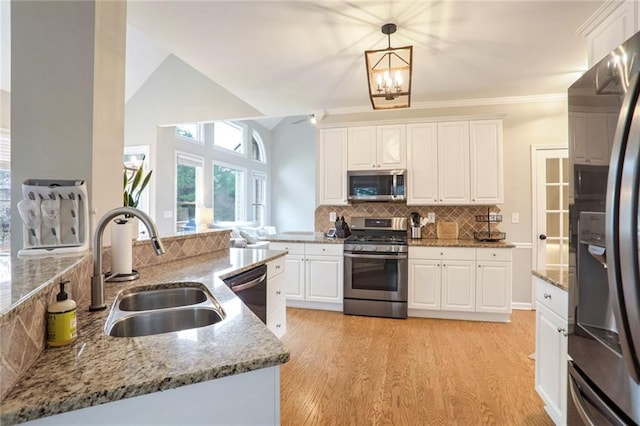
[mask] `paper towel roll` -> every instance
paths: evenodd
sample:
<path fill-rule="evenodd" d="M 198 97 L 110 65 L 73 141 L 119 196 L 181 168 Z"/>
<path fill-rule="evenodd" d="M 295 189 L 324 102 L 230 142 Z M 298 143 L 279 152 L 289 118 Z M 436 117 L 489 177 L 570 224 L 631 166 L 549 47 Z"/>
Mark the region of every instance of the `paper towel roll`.
<path fill-rule="evenodd" d="M 132 222 L 125 219 L 116 219 L 111 226 L 112 257 L 111 264 L 111 274 L 132 274 Z"/>

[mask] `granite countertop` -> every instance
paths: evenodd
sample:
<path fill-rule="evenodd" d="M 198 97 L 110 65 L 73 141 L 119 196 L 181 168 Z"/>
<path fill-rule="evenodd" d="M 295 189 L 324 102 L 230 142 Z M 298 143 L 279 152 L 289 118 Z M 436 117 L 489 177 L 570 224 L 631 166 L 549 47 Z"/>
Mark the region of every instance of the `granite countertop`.
<path fill-rule="evenodd" d="M 6 425 L 118 400 L 282 364 L 289 360 L 289 352 L 280 341 L 228 288 L 221 279 L 284 255 L 283 251 L 230 249 L 146 268 L 139 270 L 141 279 L 128 283 L 106 283 L 106 301 L 113 301 L 120 290 L 162 282 L 183 281 L 198 281 L 204 283 L 221 304 L 227 316 L 224 320 L 214 325 L 178 332 L 133 338 L 108 337 L 103 328 L 111 307 L 99 312 L 78 311 L 78 338 L 72 345 L 45 349 L 36 362 L 24 375 L 2 402 L 0 424 Z"/>
<path fill-rule="evenodd" d="M 557 269 L 553 269 L 533 270 L 532 274 L 537 277 L 565 291 L 568 291 L 569 287 L 570 274 L 567 268 L 561 268 Z"/>
<path fill-rule="evenodd" d="M 330 238 L 321 232 L 300 232 L 298 233 L 295 232 L 291 233 L 285 233 L 266 236 L 263 239 L 272 242 L 306 243 L 320 243 L 339 244 L 343 244 L 345 238 Z"/>
<path fill-rule="evenodd" d="M 430 238 L 414 239 L 408 238 L 408 243 L 409 247 L 453 247 L 485 248 L 511 248 L 515 247 L 514 245 L 505 241 L 489 242 L 485 242 L 472 239 L 434 239 Z"/>

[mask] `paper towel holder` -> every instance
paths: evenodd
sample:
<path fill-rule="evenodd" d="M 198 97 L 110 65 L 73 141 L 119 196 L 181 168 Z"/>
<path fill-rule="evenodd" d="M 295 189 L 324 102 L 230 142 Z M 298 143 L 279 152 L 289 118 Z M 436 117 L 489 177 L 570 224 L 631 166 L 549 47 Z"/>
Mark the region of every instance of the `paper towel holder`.
<path fill-rule="evenodd" d="M 105 281 L 110 282 L 126 282 L 135 280 L 139 278 L 139 274 L 137 270 L 131 268 L 131 272 L 106 273 Z M 132 253 L 131 246 L 134 243 L 131 239 L 131 231 L 129 234 L 124 240 L 124 244 L 128 244 L 124 251 L 124 255 L 131 257 Z M 113 220 L 111 226 L 113 227 L 121 225 L 124 226 L 129 224 L 130 219 L 121 217 Z M 118 249 L 114 246 L 114 242 L 112 237 L 111 258 L 111 264 L 113 269 L 115 255 L 116 257 L 116 252 L 120 253 L 120 249 Z M 127 226 L 128 231 L 132 230 Z"/>

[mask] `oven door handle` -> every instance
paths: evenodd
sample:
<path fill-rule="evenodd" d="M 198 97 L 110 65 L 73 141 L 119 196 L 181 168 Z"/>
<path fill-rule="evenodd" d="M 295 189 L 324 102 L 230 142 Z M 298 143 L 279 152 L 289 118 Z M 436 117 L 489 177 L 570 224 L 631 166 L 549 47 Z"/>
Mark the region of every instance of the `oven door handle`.
<path fill-rule="evenodd" d="M 244 283 L 237 285 L 231 287 L 231 290 L 235 293 L 248 289 L 257 285 L 261 283 L 266 277 L 266 273 L 259 277 L 252 280 L 246 283 Z"/>
<path fill-rule="evenodd" d="M 406 254 L 390 255 L 379 255 L 360 254 L 344 253 L 344 257 L 354 258 L 377 259 L 387 259 L 404 260 L 408 258 Z"/>

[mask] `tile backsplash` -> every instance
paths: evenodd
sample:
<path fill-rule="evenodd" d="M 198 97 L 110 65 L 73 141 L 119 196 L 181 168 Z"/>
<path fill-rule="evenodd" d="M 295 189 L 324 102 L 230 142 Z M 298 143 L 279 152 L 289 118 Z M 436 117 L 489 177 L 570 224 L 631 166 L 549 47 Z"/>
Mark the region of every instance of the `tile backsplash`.
<path fill-rule="evenodd" d="M 488 206 L 408 206 L 404 203 L 371 202 L 369 203 L 356 203 L 346 206 L 318 206 L 315 211 L 315 232 L 324 232 L 334 225 L 329 219 L 330 212 L 335 212 L 339 217 L 344 216 L 346 222 L 350 224 L 352 217 L 371 217 L 375 216 L 388 217 L 408 217 L 413 212 L 419 213 L 422 217 L 426 217 L 428 212 L 435 212 L 436 221 L 454 221 L 458 223 L 459 231 L 459 239 L 474 238 L 473 232 L 487 230 L 487 223 L 476 222 L 476 215 L 487 215 L 488 210 L 493 213 L 499 213 L 500 209 L 496 205 Z M 422 228 L 422 238 L 436 238 L 436 224 L 428 224 Z M 491 230 L 495 231 L 499 228 L 499 224 L 491 224 Z"/>

